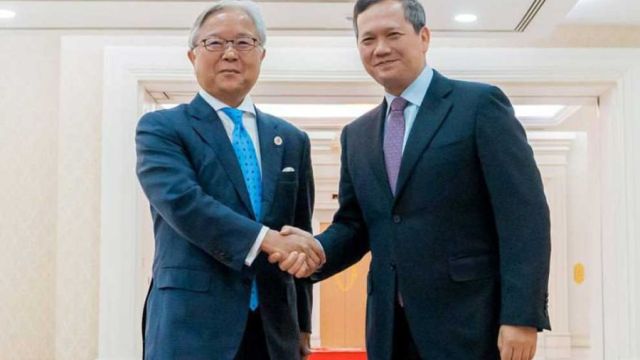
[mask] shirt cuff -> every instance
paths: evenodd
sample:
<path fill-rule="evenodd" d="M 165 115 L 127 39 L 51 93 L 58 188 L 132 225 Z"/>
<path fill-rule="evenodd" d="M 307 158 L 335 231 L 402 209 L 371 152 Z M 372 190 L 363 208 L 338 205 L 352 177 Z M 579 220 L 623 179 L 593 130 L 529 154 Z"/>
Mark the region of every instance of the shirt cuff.
<path fill-rule="evenodd" d="M 263 226 L 256 239 L 246 258 L 245 259 L 245 265 L 250 267 L 257 256 L 260 250 L 261 245 L 267 233 L 270 229 L 268 227 L 264 226 Z"/>

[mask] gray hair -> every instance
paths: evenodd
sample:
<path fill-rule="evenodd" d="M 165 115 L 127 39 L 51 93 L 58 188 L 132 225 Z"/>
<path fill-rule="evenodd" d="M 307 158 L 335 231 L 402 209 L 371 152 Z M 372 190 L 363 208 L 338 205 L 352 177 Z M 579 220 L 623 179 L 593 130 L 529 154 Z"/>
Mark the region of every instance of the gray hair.
<path fill-rule="evenodd" d="M 217 2 L 213 5 L 201 13 L 195 21 L 190 31 L 189 40 L 189 46 L 191 50 L 197 47 L 197 39 L 200 30 L 206 20 L 212 15 L 218 12 L 228 9 L 239 9 L 249 16 L 256 27 L 258 39 L 263 47 L 266 43 L 266 27 L 259 8 L 253 1 L 245 0 L 223 0 Z"/>
<path fill-rule="evenodd" d="M 404 11 L 404 16 L 407 21 L 411 23 L 416 33 L 419 33 L 426 24 L 426 17 L 424 8 L 418 0 L 395 0 L 402 4 Z M 357 37 L 358 35 L 357 16 L 373 5 L 387 0 L 357 0 L 354 6 L 353 15 L 353 26 Z"/>

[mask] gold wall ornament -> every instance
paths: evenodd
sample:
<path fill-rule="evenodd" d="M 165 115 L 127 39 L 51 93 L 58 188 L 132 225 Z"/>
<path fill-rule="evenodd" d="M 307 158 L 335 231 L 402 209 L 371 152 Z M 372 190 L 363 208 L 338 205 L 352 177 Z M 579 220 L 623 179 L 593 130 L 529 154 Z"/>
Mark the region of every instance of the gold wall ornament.
<path fill-rule="evenodd" d="M 573 272 L 574 278 L 574 282 L 577 284 L 582 284 L 585 280 L 585 268 L 584 264 L 580 263 L 576 263 L 574 266 L 574 270 Z"/>

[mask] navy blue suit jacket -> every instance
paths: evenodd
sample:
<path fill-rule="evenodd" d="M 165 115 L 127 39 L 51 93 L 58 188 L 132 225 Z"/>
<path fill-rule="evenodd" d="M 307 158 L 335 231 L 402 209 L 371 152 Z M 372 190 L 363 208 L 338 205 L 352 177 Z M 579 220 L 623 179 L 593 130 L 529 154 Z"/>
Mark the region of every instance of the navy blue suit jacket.
<path fill-rule="evenodd" d="M 299 359 L 299 331 L 310 331 L 311 285 L 300 282 L 267 261 L 265 254 L 260 254 L 250 268 L 243 263 L 263 224 L 277 230 L 286 224 L 311 230 L 314 185 L 310 157 L 310 143 L 307 135 L 285 121 L 257 111 L 257 121 L 261 154 L 263 193 L 262 203 L 263 219 L 256 220 L 232 145 L 216 112 L 198 94 L 190 104 L 146 114 L 139 121 L 136 137 L 138 178 L 150 203 L 155 235 L 155 255 L 153 265 L 153 280 L 146 305 L 145 359 L 234 359 L 245 330 L 252 278 L 257 280 L 261 312 L 268 349 L 272 359 Z M 294 168 L 295 172 L 281 172 L 286 167 Z M 273 140 L 278 136 L 283 140 L 280 145 Z"/>
<path fill-rule="evenodd" d="M 369 250 L 372 254 L 367 291 L 367 347 L 369 358 L 374 360 L 391 359 L 395 303 L 398 289 L 402 296 L 409 325 L 421 357 L 432 360 L 485 360 L 498 358 L 497 333 L 500 324 L 525 325 L 548 330 L 547 291 L 550 251 L 549 213 L 540 176 L 524 131 L 517 119 L 506 96 L 497 88 L 482 84 L 450 80 L 436 72 L 418 113 L 403 154 L 395 198 L 388 184 L 382 148 L 386 103 L 381 105 L 345 127 L 341 136 L 342 150 L 339 207 L 332 224 L 319 238 L 326 252 L 327 262 L 315 279 L 319 280 L 331 276 L 356 262 Z"/>

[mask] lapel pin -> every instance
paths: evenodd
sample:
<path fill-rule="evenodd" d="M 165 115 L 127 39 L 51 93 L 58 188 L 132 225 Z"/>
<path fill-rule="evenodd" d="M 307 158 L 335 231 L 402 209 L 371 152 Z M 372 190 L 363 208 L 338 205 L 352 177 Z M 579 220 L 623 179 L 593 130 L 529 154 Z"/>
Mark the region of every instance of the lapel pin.
<path fill-rule="evenodd" d="M 278 146 L 282 145 L 283 141 L 283 140 L 280 136 L 276 136 L 274 139 L 274 144 Z"/>

